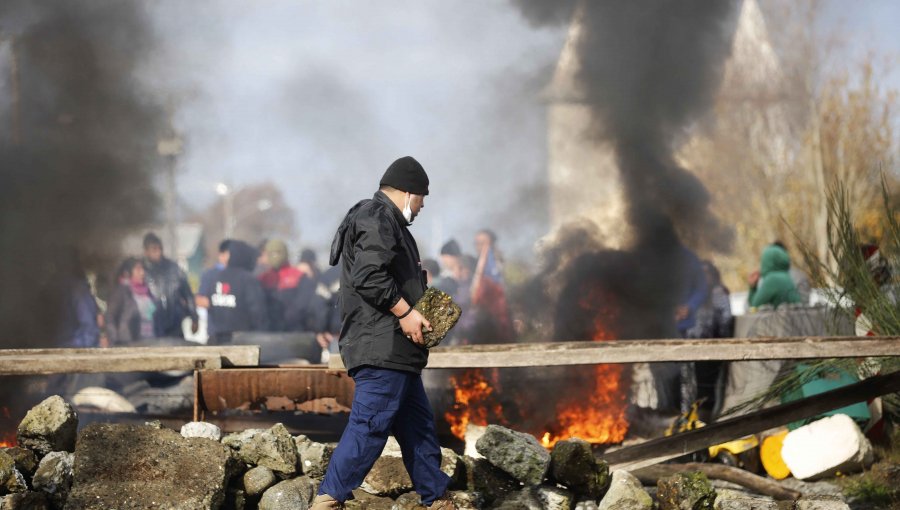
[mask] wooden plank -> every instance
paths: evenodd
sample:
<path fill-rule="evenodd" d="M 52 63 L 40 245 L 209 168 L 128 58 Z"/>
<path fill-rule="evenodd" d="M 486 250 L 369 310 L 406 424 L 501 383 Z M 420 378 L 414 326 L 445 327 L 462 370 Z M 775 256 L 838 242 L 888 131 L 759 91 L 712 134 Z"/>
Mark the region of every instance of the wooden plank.
<path fill-rule="evenodd" d="M 453 368 L 518 367 L 678 361 L 799 359 L 874 356 L 900 356 L 900 336 L 884 337 L 782 337 L 703 339 L 626 340 L 595 342 L 558 342 L 540 343 L 486 344 L 435 348 L 430 352 L 428 368 Z M 332 355 L 328 366 L 333 369 L 344 369 L 343 363 L 338 355 Z"/>
<path fill-rule="evenodd" d="M 773 497 L 778 500 L 795 500 L 802 496 L 800 492 L 784 487 L 778 482 L 749 472 L 738 468 L 721 464 L 701 463 L 686 463 L 682 464 L 671 464 L 648 467 L 631 472 L 645 485 L 656 485 L 658 480 L 677 473 L 697 471 L 702 472 L 709 477 L 732 482 L 752 490 L 757 493 Z"/>
<path fill-rule="evenodd" d="M 900 371 L 889 374 L 876 376 L 853 384 L 803 399 L 717 422 L 701 428 L 649 441 L 603 454 L 601 458 L 610 464 L 610 469 L 634 469 L 648 465 L 647 460 L 661 461 L 672 457 L 691 453 L 695 451 L 809 417 L 884 394 L 900 391 Z"/>
<path fill-rule="evenodd" d="M 162 347 L 145 347 L 98 349 L 22 349 L 0 350 L 0 375 L 41 375 L 61 373 L 95 373 L 180 370 L 190 371 L 199 368 L 220 368 L 224 366 L 251 366 L 259 364 L 259 346 L 206 346 L 186 347 L 164 346 Z"/>

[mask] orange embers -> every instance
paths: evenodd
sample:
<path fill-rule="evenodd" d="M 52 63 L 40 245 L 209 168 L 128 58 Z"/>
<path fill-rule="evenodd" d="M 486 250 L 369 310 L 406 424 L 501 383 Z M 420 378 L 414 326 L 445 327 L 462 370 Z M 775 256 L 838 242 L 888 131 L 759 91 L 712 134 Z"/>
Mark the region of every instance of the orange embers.
<path fill-rule="evenodd" d="M 13 429 L 13 431 L 6 431 L 0 432 L 0 448 L 16 446 L 17 444 L 16 437 L 16 433 Z M 10 418 L 10 413 L 8 407 L 2 407 L 0 410 L 0 414 L 7 422 Z"/>
<path fill-rule="evenodd" d="M 455 395 L 453 407 L 445 413 L 445 418 L 450 426 L 452 433 L 460 439 L 464 439 L 466 429 L 469 423 L 484 426 L 490 423 L 506 422 L 503 418 L 503 410 L 493 394 L 495 389 L 490 383 L 481 369 L 468 369 L 458 376 L 452 376 L 450 380 L 455 390 Z M 492 371 L 490 375 L 495 375 L 497 371 Z"/>

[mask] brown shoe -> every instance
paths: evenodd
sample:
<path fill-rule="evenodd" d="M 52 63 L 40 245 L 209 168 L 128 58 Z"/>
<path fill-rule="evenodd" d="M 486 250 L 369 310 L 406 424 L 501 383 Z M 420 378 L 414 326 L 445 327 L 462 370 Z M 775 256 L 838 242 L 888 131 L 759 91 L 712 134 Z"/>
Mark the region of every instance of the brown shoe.
<path fill-rule="evenodd" d="M 329 495 L 323 494 L 315 497 L 309 510 L 340 510 L 344 509 L 343 503 L 339 502 Z"/>
<path fill-rule="evenodd" d="M 433 502 L 428 508 L 432 510 L 459 510 L 458 506 L 455 503 L 451 498 L 450 493 L 448 492 Z"/>

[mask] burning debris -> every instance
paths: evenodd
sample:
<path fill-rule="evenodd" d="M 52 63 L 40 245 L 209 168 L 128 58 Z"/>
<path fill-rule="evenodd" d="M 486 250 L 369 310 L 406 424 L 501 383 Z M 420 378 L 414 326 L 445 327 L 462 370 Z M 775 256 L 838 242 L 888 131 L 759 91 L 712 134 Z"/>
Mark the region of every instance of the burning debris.
<path fill-rule="evenodd" d="M 65 410 L 69 404 L 54 396 L 33 409 L 23 427 L 31 427 L 30 437 L 42 437 L 30 447 L 0 448 L 0 508 L 71 508 L 90 509 L 167 507 L 189 510 L 229 508 L 271 510 L 308 507 L 317 490 L 333 450 L 333 444 L 318 443 L 305 436 L 293 436 L 279 423 L 268 429 L 251 429 L 217 438 L 220 432 L 210 424 L 199 422 L 185 424 L 181 433 L 150 423 L 143 426 L 93 423 L 79 430 L 77 444 L 68 441 L 69 434 L 49 410 Z M 481 459 L 442 449 L 442 470 L 452 478 L 451 495 L 460 509 L 514 509 L 563 510 L 595 508 L 652 508 L 656 492 L 660 509 L 697 507 L 695 502 L 721 500 L 746 501 L 752 498 L 760 508 L 777 508 L 774 501 L 742 492 L 722 491 L 697 472 L 660 478 L 657 489 L 646 490 L 635 477 L 624 471 L 609 472 L 607 464 L 594 456 L 588 442 L 578 439 L 559 441 L 550 453 L 531 436 L 492 424 L 475 444 Z M 420 509 L 419 498 L 405 469 L 397 442 L 391 439 L 363 484 L 347 504 L 347 509 Z M 61 449 L 44 453 L 48 444 Z M 809 505 L 817 500 L 800 500 Z"/>

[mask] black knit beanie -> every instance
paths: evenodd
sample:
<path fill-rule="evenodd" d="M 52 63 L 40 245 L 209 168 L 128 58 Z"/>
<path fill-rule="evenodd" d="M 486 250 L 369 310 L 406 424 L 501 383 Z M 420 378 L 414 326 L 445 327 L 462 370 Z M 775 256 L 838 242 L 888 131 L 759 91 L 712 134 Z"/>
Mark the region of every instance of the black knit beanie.
<path fill-rule="evenodd" d="M 402 191 L 418 195 L 428 195 L 429 179 L 424 169 L 420 163 L 412 157 L 406 156 L 398 159 L 391 164 L 386 171 L 380 181 L 380 186 L 389 186 Z"/>

